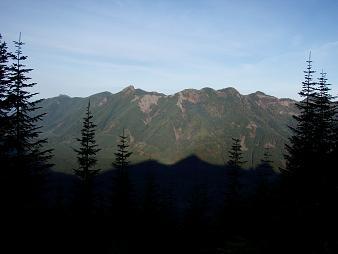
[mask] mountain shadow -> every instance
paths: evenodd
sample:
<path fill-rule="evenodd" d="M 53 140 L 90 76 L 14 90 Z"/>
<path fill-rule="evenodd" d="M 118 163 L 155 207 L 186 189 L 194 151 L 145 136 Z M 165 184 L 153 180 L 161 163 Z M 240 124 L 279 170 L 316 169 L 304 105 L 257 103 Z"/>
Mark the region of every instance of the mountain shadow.
<path fill-rule="evenodd" d="M 114 212 L 119 204 L 113 203 L 112 194 L 113 186 L 117 171 L 113 170 L 106 171 L 97 175 L 93 184 L 95 196 L 94 210 L 92 214 L 86 214 L 79 212 L 75 204 L 81 183 L 77 177 L 53 171 L 49 172 L 45 195 L 45 207 L 34 216 L 29 218 L 23 213 L 20 218 L 10 218 L 7 237 L 11 236 L 12 250 L 30 250 L 36 253 L 47 251 L 51 253 L 64 251 L 106 253 L 134 253 L 138 251 L 145 251 L 149 253 L 187 253 L 191 252 L 200 253 L 218 253 L 228 248 L 234 251 L 245 248 L 263 251 L 263 246 L 270 241 L 268 236 L 264 235 L 264 244 L 256 240 L 257 234 L 253 234 L 253 230 L 259 221 L 261 228 L 274 223 L 272 215 L 278 211 L 274 204 L 271 192 L 278 185 L 279 175 L 271 169 L 266 176 L 264 194 L 261 199 L 257 198 L 257 191 L 261 181 L 260 177 L 261 171 L 254 169 L 239 169 L 238 175 L 239 191 L 238 200 L 230 206 L 227 202 L 229 194 L 227 191 L 229 167 L 210 164 L 193 155 L 186 158 L 173 165 L 165 165 L 152 160 L 132 165 L 128 168 L 129 182 L 128 192 L 130 203 L 118 213 Z M 27 234 L 31 228 L 37 229 L 37 233 L 33 235 Z M 15 230 L 19 230 L 17 237 L 13 239 Z M 26 245 L 14 245 L 16 241 L 24 243 Z"/>

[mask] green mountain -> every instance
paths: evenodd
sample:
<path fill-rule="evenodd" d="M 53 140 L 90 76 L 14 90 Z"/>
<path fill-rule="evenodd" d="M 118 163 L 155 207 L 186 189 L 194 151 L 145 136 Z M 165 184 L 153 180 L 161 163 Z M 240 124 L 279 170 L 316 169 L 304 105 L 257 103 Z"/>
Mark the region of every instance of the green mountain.
<path fill-rule="evenodd" d="M 75 155 L 72 148 L 78 146 L 74 138 L 79 137 L 83 118 L 88 100 L 90 99 L 94 120 L 97 125 L 97 142 L 102 149 L 98 155 L 100 168 L 105 169 L 109 168 L 114 157 L 118 136 L 124 128 L 129 137 L 131 148 L 133 152 L 132 161 L 136 162 L 151 159 L 167 164 L 171 164 L 193 154 L 210 163 L 217 164 L 223 164 L 227 159 L 227 152 L 231 145 L 231 137 L 239 137 L 248 167 L 259 163 L 264 153 L 264 147 L 269 147 L 276 168 L 283 165 L 284 144 L 290 134 L 287 126 L 293 123 L 291 116 L 297 112 L 294 101 L 290 99 L 281 99 L 258 92 L 247 95 L 242 95 L 233 88 L 214 90 L 210 88 L 204 88 L 200 90 L 187 89 L 173 95 L 169 95 L 153 92 L 147 92 L 130 86 L 115 94 L 107 92 L 96 94 L 86 98 L 73 98 L 63 95 L 57 97 L 46 99 L 41 103 L 42 111 L 47 113 L 43 123 L 43 135 L 47 136 L 49 141 L 48 146 L 53 147 L 55 156 L 53 160 L 56 169 L 61 171 L 70 172 L 76 165 Z"/>

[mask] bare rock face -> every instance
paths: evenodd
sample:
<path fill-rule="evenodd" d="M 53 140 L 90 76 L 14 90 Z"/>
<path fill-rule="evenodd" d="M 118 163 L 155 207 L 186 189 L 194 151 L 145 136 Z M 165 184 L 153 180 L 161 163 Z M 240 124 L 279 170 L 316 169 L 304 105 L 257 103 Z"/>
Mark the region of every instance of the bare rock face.
<path fill-rule="evenodd" d="M 176 104 L 180 109 L 182 113 L 185 113 L 185 102 L 189 102 L 195 104 L 197 104 L 200 100 L 200 96 L 199 91 L 192 89 L 188 89 L 178 93 L 178 97 L 177 104 Z"/>
<path fill-rule="evenodd" d="M 246 129 L 247 127 L 250 131 L 249 135 L 250 135 L 251 138 L 255 138 L 256 134 L 257 124 L 255 122 L 251 121 L 250 122 L 247 126 Z"/>
<path fill-rule="evenodd" d="M 153 105 L 157 105 L 158 101 L 162 96 L 156 95 L 144 95 L 140 100 L 139 98 L 138 105 L 140 109 L 143 113 L 150 113 L 152 111 L 152 107 Z"/>

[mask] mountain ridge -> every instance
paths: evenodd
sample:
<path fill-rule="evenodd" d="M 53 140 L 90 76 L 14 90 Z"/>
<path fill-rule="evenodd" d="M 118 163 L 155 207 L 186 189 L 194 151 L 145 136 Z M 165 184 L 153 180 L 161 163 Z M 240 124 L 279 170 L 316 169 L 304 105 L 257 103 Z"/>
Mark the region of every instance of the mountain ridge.
<path fill-rule="evenodd" d="M 54 161 L 57 169 L 68 172 L 77 165 L 72 149 L 77 146 L 75 138 L 79 137 L 86 105 L 90 99 L 97 135 L 97 142 L 102 149 L 98 156 L 100 167 L 106 169 L 110 168 L 119 134 L 125 129 L 133 152 L 132 161 L 136 163 L 144 160 L 153 159 L 166 164 L 172 164 L 188 156 L 193 154 L 210 163 L 223 164 L 227 159 L 227 151 L 231 147 L 231 137 L 240 138 L 243 152 L 248 162 L 246 166 L 250 167 L 258 164 L 263 154 L 264 147 L 270 147 L 276 168 L 283 165 L 283 147 L 290 133 L 287 126 L 293 123 L 292 116 L 297 113 L 294 100 L 286 98 L 278 98 L 259 91 L 246 95 L 240 94 L 235 88 L 231 87 L 216 90 L 207 87 L 200 89 L 185 89 L 172 95 L 154 92 L 149 92 L 129 86 L 117 93 L 103 92 L 86 97 L 71 97 L 63 95 L 43 100 L 41 112 L 47 113 L 42 125 L 43 135 L 49 139 L 49 146 L 55 148 L 55 156 Z"/>
<path fill-rule="evenodd" d="M 295 102 L 297 102 L 297 100 L 285 97 L 278 97 L 266 94 L 265 92 L 257 90 L 258 91 L 246 94 L 241 94 L 236 88 L 232 87 L 227 87 L 219 89 L 215 89 L 210 87 L 204 87 L 199 89 L 195 88 L 187 88 L 172 94 L 167 94 L 155 91 L 150 91 L 144 90 L 140 88 L 135 88 L 135 86 L 133 85 L 129 85 L 121 90 L 121 91 L 114 93 L 109 91 L 105 91 L 92 94 L 93 95 L 78 97 L 80 96 L 72 96 L 65 94 L 60 94 L 56 96 L 45 98 L 44 99 L 44 100 L 49 99 L 60 97 L 77 98 L 89 98 L 94 96 L 103 94 L 107 94 L 111 95 L 126 92 L 137 92 L 146 93 L 157 94 L 163 96 L 174 96 L 182 92 L 189 91 L 198 91 L 202 92 L 204 90 L 211 90 L 216 92 L 220 92 L 233 91 L 233 93 L 238 94 L 242 96 L 259 95 L 271 97 L 281 100 L 289 100 Z"/>

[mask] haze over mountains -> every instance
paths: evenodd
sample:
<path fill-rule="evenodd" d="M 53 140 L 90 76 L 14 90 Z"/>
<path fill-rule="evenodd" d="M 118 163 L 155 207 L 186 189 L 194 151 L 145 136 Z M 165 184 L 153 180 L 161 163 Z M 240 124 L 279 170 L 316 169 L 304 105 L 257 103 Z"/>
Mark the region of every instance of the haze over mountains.
<path fill-rule="evenodd" d="M 239 137 L 247 167 L 257 165 L 263 156 L 265 146 L 270 148 L 275 168 L 283 165 L 284 145 L 290 133 L 287 126 L 293 123 L 292 115 L 297 112 L 294 100 L 284 98 L 280 99 L 260 92 L 244 95 L 240 94 L 237 90 L 231 87 L 219 90 L 204 88 L 200 90 L 186 89 L 173 95 L 167 95 L 155 92 L 149 92 L 129 86 L 118 93 L 102 92 L 86 98 L 72 97 L 62 95 L 44 100 L 41 104 L 42 110 L 48 113 L 44 119 L 42 132 L 48 137 L 50 147 L 54 147 L 54 161 L 56 170 L 71 172 L 76 164 L 73 148 L 77 146 L 75 138 L 79 137 L 83 118 L 89 99 L 96 126 L 96 138 L 101 150 L 98 154 L 99 165 L 103 170 L 111 167 L 118 138 L 124 128 L 129 138 L 132 153 L 132 163 L 150 159 L 167 164 L 172 164 L 194 154 L 204 161 L 215 164 L 223 164 L 227 159 L 227 152 L 231 145 L 231 137 Z"/>

